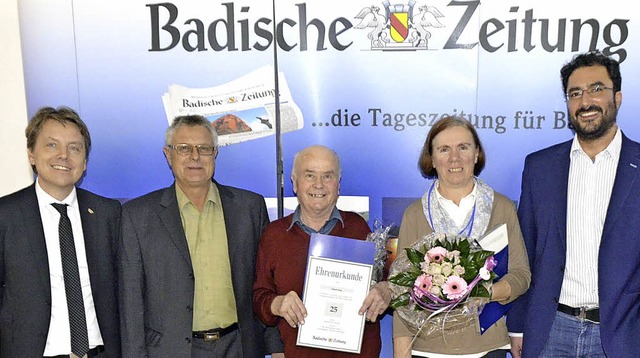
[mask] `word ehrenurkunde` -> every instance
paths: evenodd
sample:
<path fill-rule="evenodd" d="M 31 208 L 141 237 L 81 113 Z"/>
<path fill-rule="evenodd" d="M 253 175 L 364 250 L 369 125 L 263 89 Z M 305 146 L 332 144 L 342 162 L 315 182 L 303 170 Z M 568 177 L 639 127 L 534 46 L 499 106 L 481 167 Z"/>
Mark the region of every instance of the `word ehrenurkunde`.
<path fill-rule="evenodd" d="M 344 270 L 340 271 L 328 270 L 325 269 L 321 266 L 317 266 L 315 272 L 316 275 L 325 276 L 332 278 L 344 279 L 356 281 L 363 281 L 363 276 L 359 273 L 351 273 Z"/>
<path fill-rule="evenodd" d="M 368 108 L 366 114 L 352 113 L 347 109 L 338 109 L 325 121 L 320 120 L 311 124 L 315 127 L 358 127 L 362 125 L 392 129 L 396 131 L 401 131 L 417 127 L 431 127 L 438 120 L 444 117 L 452 115 L 466 119 L 477 129 L 492 130 L 499 134 L 505 133 L 509 128 L 515 130 L 539 130 L 546 126 L 552 125 L 552 129 L 563 129 L 571 126 L 568 122 L 567 113 L 563 111 L 553 111 L 553 121 L 547 121 L 547 116 L 535 114 L 533 110 L 517 110 L 511 116 L 466 113 L 464 110 L 460 111 L 453 109 L 451 113 L 434 112 L 430 113 L 425 112 L 417 113 L 412 112 L 408 113 L 387 112 L 380 108 Z"/>

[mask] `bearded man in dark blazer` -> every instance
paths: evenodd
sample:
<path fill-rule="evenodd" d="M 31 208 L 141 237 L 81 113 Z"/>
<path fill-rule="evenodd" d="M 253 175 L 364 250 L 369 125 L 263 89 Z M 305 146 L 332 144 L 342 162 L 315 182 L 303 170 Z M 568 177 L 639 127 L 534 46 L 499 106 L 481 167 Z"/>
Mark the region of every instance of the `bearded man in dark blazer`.
<path fill-rule="evenodd" d="M 165 357 L 180 358 L 203 357 L 263 357 L 267 354 L 282 352 L 282 345 L 276 328 L 266 329 L 254 316 L 252 308 L 252 289 L 259 238 L 269 219 L 263 197 L 255 193 L 219 184 L 213 178 L 217 153 L 217 135 L 211 124 L 204 116 L 177 116 L 166 132 L 164 153 L 175 178 L 173 185 L 127 202 L 123 208 L 122 243 L 119 256 L 121 286 L 122 344 L 124 357 Z"/>
<path fill-rule="evenodd" d="M 600 357 L 637 358 L 640 339 L 640 242 L 638 234 L 640 230 L 640 143 L 629 139 L 617 125 L 617 115 L 622 102 L 622 80 L 619 62 L 599 51 L 577 55 L 561 69 L 562 83 L 566 98 L 568 115 L 575 134 L 573 139 L 538 151 L 527 156 L 522 177 L 522 188 L 518 215 L 528 254 L 532 277 L 530 290 L 515 301 L 507 317 L 507 323 L 512 336 L 511 352 L 514 358 L 557 357 Z"/>
<path fill-rule="evenodd" d="M 37 175 L 36 183 L 0 199 L 0 357 L 102 357 L 121 358 L 120 345 L 115 262 L 120 225 L 121 206 L 118 201 L 105 198 L 76 187 L 85 171 L 91 146 L 91 139 L 87 127 L 74 110 L 64 107 L 56 108 L 46 107 L 39 110 L 31 120 L 26 130 L 29 161 Z M 76 286 L 80 291 L 76 297 L 82 304 L 73 305 L 67 295 L 70 273 L 65 266 L 66 247 L 60 239 L 59 225 L 64 207 L 73 235 L 66 235 L 73 243 L 70 248 L 74 253 Z M 81 335 L 74 335 L 74 322 L 78 322 Z M 80 345 L 72 344 L 72 334 L 79 339 Z M 69 316 L 82 316 L 79 322 Z"/>

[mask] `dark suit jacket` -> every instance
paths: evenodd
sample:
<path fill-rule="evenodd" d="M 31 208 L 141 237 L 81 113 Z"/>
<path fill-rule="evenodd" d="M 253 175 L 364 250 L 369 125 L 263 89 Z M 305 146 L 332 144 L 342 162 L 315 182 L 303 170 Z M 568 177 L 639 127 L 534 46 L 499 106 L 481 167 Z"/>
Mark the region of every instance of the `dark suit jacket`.
<path fill-rule="evenodd" d="M 34 184 L 15 193 L 0 198 L 0 357 L 43 357 L 51 314 L 51 288 L 46 244 Z M 117 253 L 118 236 L 120 232 L 120 203 L 77 188 L 77 198 L 79 204 L 91 286 L 100 330 L 103 340 L 107 357 L 121 358 L 120 344 L 115 261 Z"/>
<path fill-rule="evenodd" d="M 192 309 L 194 293 L 194 276 L 187 242 L 183 229 L 174 184 L 170 187 L 153 192 L 126 203 L 123 208 L 122 243 L 119 257 L 121 286 L 122 344 L 124 357 L 156 357 L 191 358 Z M 255 271 L 255 261 L 260 236 L 269 220 L 263 196 L 244 190 L 225 186 L 215 183 L 218 188 L 222 203 L 228 241 L 228 247 L 242 346 L 242 357 L 264 357 L 265 353 L 283 351 L 277 330 L 270 328 L 265 341 L 265 328 L 254 316 L 252 306 L 252 287 Z"/>
<path fill-rule="evenodd" d="M 529 291 L 515 302 L 508 315 L 508 324 L 510 332 L 524 332 L 523 357 L 538 357 L 546 341 L 557 309 L 566 258 L 566 227 L 568 184 L 571 140 L 529 155 L 526 159 L 523 175 L 521 199 L 518 214 L 529 257 L 532 279 Z M 637 357 L 640 338 L 640 230 L 640 144 L 630 140 L 623 135 L 621 153 L 601 240 L 598 262 L 598 284 L 601 325 L 600 330 L 605 353 L 610 357 Z"/>

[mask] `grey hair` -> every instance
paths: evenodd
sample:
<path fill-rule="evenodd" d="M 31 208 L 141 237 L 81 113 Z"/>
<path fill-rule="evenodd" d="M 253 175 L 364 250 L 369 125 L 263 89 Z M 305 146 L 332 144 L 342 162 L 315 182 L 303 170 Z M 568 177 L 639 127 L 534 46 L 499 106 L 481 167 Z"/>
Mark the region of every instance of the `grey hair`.
<path fill-rule="evenodd" d="M 174 135 L 176 130 L 180 127 L 185 126 L 202 126 L 206 128 L 211 134 L 214 148 L 218 146 L 218 136 L 216 131 L 210 121 L 206 117 L 199 115 L 187 115 L 175 117 L 171 124 L 167 129 L 165 133 L 165 145 L 171 144 Z"/>

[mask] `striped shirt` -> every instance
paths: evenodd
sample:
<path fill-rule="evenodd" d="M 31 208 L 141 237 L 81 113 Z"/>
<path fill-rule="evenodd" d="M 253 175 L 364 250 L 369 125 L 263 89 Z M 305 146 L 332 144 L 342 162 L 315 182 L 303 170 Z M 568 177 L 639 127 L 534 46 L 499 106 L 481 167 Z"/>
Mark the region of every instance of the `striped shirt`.
<path fill-rule="evenodd" d="M 598 253 L 605 220 L 614 182 L 622 144 L 621 131 L 618 129 L 611 143 L 592 160 L 582 149 L 576 137 L 574 138 L 570 154 L 570 164 L 568 186 L 567 209 L 567 234 L 566 251 L 567 255 L 563 282 L 559 302 L 572 307 L 595 307 L 599 306 L 598 293 Z"/>

